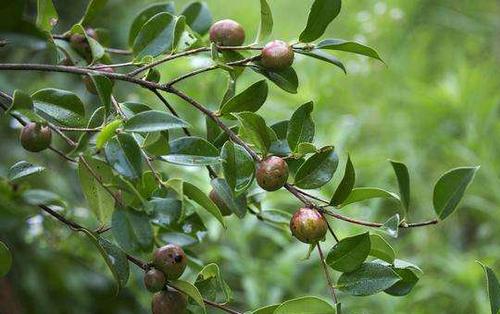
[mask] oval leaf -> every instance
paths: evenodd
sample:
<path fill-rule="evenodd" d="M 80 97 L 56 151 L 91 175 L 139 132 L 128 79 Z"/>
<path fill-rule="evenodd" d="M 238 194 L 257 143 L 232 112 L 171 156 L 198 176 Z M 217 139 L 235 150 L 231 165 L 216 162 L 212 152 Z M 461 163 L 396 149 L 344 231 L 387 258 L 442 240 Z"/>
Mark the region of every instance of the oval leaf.
<path fill-rule="evenodd" d="M 335 314 L 336 310 L 327 302 L 322 299 L 316 297 L 310 296 L 302 297 L 291 300 L 286 301 L 281 304 L 272 314 L 305 314 L 303 313 L 312 314 L 323 314 L 330 313 Z"/>
<path fill-rule="evenodd" d="M 260 0 L 260 23 L 255 43 L 265 40 L 271 35 L 273 27 L 273 18 L 271 9 L 267 1 L 268 0 Z"/>
<path fill-rule="evenodd" d="M 221 178 L 217 178 L 210 181 L 213 188 L 217 193 L 228 208 L 240 218 L 242 218 L 245 216 L 247 209 L 247 203 L 245 195 L 241 195 L 237 197 L 233 195 L 231 188 L 225 180 Z"/>
<path fill-rule="evenodd" d="M 337 286 L 340 290 L 355 296 L 366 296 L 375 294 L 381 292 L 390 287 L 400 280 L 402 278 L 393 270 L 390 267 L 373 262 L 368 262 L 362 264 L 359 268 L 352 272 L 342 274 L 339 278 Z"/>
<path fill-rule="evenodd" d="M 342 62 L 332 55 L 318 49 L 306 50 L 299 49 L 295 49 L 296 52 L 316 59 L 330 63 L 342 69 L 345 74 L 347 73 L 346 69 Z"/>
<path fill-rule="evenodd" d="M 154 4 L 146 8 L 137 15 L 134 19 L 131 26 L 129 33 L 129 46 L 132 46 L 139 32 L 145 23 L 154 16 L 159 13 L 165 12 L 169 13 L 173 15 L 175 12 L 175 8 L 173 2 L 165 2 L 167 3 Z"/>
<path fill-rule="evenodd" d="M 332 178 L 338 166 L 338 157 L 333 147 L 323 147 L 321 151 L 313 155 L 302 164 L 295 175 L 295 185 L 300 188 L 309 189 L 313 189 L 318 188 L 329 182 Z"/>
<path fill-rule="evenodd" d="M 388 263 L 392 264 L 395 259 L 395 254 L 394 250 L 391 246 L 382 236 L 375 234 L 370 234 L 370 241 L 371 245 L 369 255 L 376 257 Z"/>
<path fill-rule="evenodd" d="M 268 93 L 268 86 L 266 80 L 262 80 L 253 84 L 249 87 L 240 93 L 233 97 L 223 104 L 220 110 L 220 114 L 224 115 L 229 113 L 240 112 L 244 111 L 255 112 L 263 105 L 266 100 Z"/>
<path fill-rule="evenodd" d="M 296 151 L 298 145 L 303 142 L 307 142 L 311 143 L 313 141 L 315 132 L 315 125 L 312 119 L 311 114 L 313 110 L 313 102 L 311 101 L 299 107 L 293 114 L 289 122 L 288 123 L 287 136 L 286 136 L 289 147 L 292 151 Z"/>
<path fill-rule="evenodd" d="M 276 136 L 273 130 L 269 128 L 266 124 L 264 119 L 257 114 L 250 112 L 241 112 L 236 115 L 241 124 L 240 133 L 253 144 L 256 146 L 263 155 L 266 155 L 270 147 L 272 142 L 276 140 Z"/>
<path fill-rule="evenodd" d="M 348 197 L 351 193 L 353 189 L 355 182 L 355 171 L 349 155 L 346 164 L 344 175 L 331 200 L 329 205 L 337 206 L 343 203 Z"/>
<path fill-rule="evenodd" d="M 199 272 L 195 282 L 196 286 L 204 297 L 215 302 L 222 304 L 228 303 L 231 299 L 232 295 L 232 292 L 229 287 L 223 279 L 218 264 L 212 263 L 207 265 Z"/>
<path fill-rule="evenodd" d="M 116 241 L 117 241 L 121 248 L 128 252 L 147 252 L 152 249 L 153 241 L 153 230 L 148 216 L 144 213 L 131 208 L 124 209 L 116 209 L 113 214 L 111 223 L 113 235 Z"/>
<path fill-rule="evenodd" d="M 496 275 L 492 269 L 480 263 L 483 268 L 485 272 L 486 277 L 487 289 L 490 302 L 491 312 L 493 314 L 497 314 L 500 310 L 500 284 Z"/>
<path fill-rule="evenodd" d="M 338 206 L 339 208 L 347 205 L 353 203 L 359 202 L 370 199 L 377 198 L 381 198 L 392 199 L 398 201 L 400 200 L 398 195 L 392 192 L 387 191 L 379 188 L 365 187 L 360 188 L 354 188 L 351 192 L 347 198 L 342 204 Z"/>
<path fill-rule="evenodd" d="M 389 160 L 395 172 L 397 179 L 399 188 L 401 203 L 402 204 L 406 214 L 409 208 L 410 196 L 410 183 L 409 172 L 405 164 L 397 161 Z"/>
<path fill-rule="evenodd" d="M 251 184 L 254 178 L 255 172 L 255 162 L 246 150 L 241 146 L 230 141 L 227 141 L 222 148 L 220 157 L 222 162 L 222 166 L 225 179 L 236 195 L 238 195 L 246 190 Z"/>
<path fill-rule="evenodd" d="M 254 71 L 264 76 L 275 84 L 280 88 L 289 93 L 296 94 L 299 84 L 297 75 L 293 67 L 288 67 L 287 69 L 280 71 L 276 71 L 278 72 L 268 70 L 258 64 L 254 64 L 249 67 Z"/>
<path fill-rule="evenodd" d="M 186 24 L 194 31 L 201 35 L 206 34 L 212 24 L 212 16 L 208 7 L 204 2 L 200 2 L 196 1 L 190 3 L 182 10 L 181 15 L 185 16 L 186 20 Z"/>
<path fill-rule="evenodd" d="M 315 0 L 312 5 L 311 10 L 310 10 L 306 27 L 300 35 L 299 40 L 306 43 L 311 42 L 317 39 L 322 36 L 328 26 L 333 20 L 340 12 L 341 6 L 341 0 Z"/>
<path fill-rule="evenodd" d="M 140 148 L 134 138 L 128 134 L 119 134 L 107 142 L 105 149 L 105 153 L 108 163 L 119 173 L 127 178 L 136 179 L 142 175 L 143 161 L 143 157 Z"/>
<path fill-rule="evenodd" d="M 58 19 L 58 15 L 52 2 L 52 0 L 37 0 L 37 14 L 36 23 L 37 27 L 44 31 L 50 32 L 57 23 Z"/>
<path fill-rule="evenodd" d="M 358 268 L 367 258 L 370 252 L 371 245 L 369 233 L 367 231 L 366 233 L 344 238 L 337 243 L 329 252 L 326 259 L 326 263 L 335 270 L 343 272 L 349 272 Z"/>
<path fill-rule="evenodd" d="M 379 60 L 383 62 L 378 53 L 374 49 L 357 42 L 342 40 L 344 39 L 327 39 L 317 43 L 316 48 L 318 49 L 337 50 L 349 52 L 366 56 Z"/>
<path fill-rule="evenodd" d="M 217 148 L 203 138 L 194 136 L 188 136 L 179 138 L 170 142 L 170 151 L 168 155 L 162 156 L 160 158 L 165 161 L 175 164 L 191 166 L 203 165 L 207 165 L 219 163 L 219 152 Z"/>
<path fill-rule="evenodd" d="M 85 117 L 85 109 L 82 102 L 77 95 L 68 91 L 50 88 L 37 91 L 32 96 L 34 102 L 34 106 L 37 113 L 46 118 L 51 120 L 55 123 L 62 125 L 73 127 L 77 127 L 84 126 L 86 122 Z"/>
<path fill-rule="evenodd" d="M 153 110 L 142 112 L 133 116 L 125 123 L 124 128 L 126 131 L 133 132 L 151 132 L 182 128 L 190 127 L 189 123 L 171 114 L 166 112 Z"/>
<path fill-rule="evenodd" d="M 197 187 L 187 182 L 183 182 L 183 189 L 184 195 L 198 204 L 204 208 L 212 215 L 221 223 L 223 227 L 225 227 L 225 223 L 221 213 L 219 209 L 211 200 L 206 194 Z"/>
<path fill-rule="evenodd" d="M 31 175 L 39 173 L 45 170 L 46 168 L 41 166 L 37 166 L 25 161 L 19 161 L 10 168 L 8 172 L 8 179 L 11 181 L 16 181 L 22 178 L 24 178 Z"/>

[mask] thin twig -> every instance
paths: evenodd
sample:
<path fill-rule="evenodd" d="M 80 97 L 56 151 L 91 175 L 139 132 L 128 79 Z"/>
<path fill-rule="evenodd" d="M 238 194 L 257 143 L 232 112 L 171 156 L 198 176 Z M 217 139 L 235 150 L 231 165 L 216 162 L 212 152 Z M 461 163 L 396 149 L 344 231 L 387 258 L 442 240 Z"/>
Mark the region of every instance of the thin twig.
<path fill-rule="evenodd" d="M 296 188 L 296 191 L 301 194 L 315 200 L 326 204 L 330 204 L 331 203 L 325 200 L 310 194 L 306 192 Z"/>
<path fill-rule="evenodd" d="M 332 279 L 328 270 L 325 260 L 324 255 L 319 242 L 317 244 L 318 251 L 323 269 L 324 270 L 326 281 L 327 279 L 328 286 L 331 292 L 333 301 L 334 301 L 334 305 L 338 303 L 336 294 Z"/>
<path fill-rule="evenodd" d="M 339 238 L 338 238 L 330 224 L 324 215 L 324 213 L 320 212 L 321 215 L 326 223 L 327 226 L 329 231 L 337 243 L 339 242 Z"/>

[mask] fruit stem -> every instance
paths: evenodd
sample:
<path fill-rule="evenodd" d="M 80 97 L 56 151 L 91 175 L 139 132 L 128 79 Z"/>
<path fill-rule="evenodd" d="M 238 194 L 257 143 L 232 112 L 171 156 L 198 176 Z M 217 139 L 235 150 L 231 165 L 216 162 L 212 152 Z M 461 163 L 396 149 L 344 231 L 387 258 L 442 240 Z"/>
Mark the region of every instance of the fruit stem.
<path fill-rule="evenodd" d="M 325 275 L 326 279 L 332 295 L 332 298 L 334 302 L 334 305 L 338 303 L 334 285 L 327 267 L 327 265 L 325 261 L 324 255 L 319 242 L 318 241 L 317 246 L 317 247 L 321 262 Z"/>

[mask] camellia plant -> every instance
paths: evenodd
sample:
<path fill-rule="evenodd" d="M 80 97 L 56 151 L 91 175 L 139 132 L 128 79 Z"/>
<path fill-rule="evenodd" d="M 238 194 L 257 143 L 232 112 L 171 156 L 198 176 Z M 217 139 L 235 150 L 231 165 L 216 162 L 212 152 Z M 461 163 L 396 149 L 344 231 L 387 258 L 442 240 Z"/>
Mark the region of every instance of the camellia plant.
<path fill-rule="evenodd" d="M 173 2 L 154 4 L 139 12 L 131 24 L 127 49 L 108 48 L 99 30 L 91 23 L 106 4 L 106 0 L 91 0 L 80 21 L 62 34 L 51 33 L 59 15 L 51 0 L 38 0 L 36 21 L 22 20 L 25 29 L 46 41 L 47 52 L 55 62 L 44 64 L 22 63 L 0 63 L 0 71 L 34 71 L 57 72 L 80 76 L 88 91 L 98 96 L 100 104 L 94 111 L 73 92 L 48 86 L 31 94 L 16 89 L 12 95 L 0 91 L 0 104 L 6 113 L 23 125 L 19 143 L 29 152 L 49 150 L 62 160 L 73 165 L 88 206 L 101 225 L 95 229 L 65 217 L 72 205 L 39 195 L 35 199 L 23 198 L 76 232 L 84 234 L 103 258 L 115 279 L 118 291 L 127 284 L 131 264 L 144 270 L 144 287 L 152 293 L 152 313 L 205 313 L 207 306 L 228 313 L 242 313 L 231 306 L 231 291 L 221 275 L 222 270 L 215 264 L 205 265 L 193 281 L 180 280 L 194 254 L 168 235 L 173 233 L 196 237 L 196 231 L 205 229 L 203 221 L 208 213 L 226 228 L 225 217 L 252 215 L 264 222 L 282 228 L 286 226 L 294 237 L 309 246 L 309 254 L 317 250 L 332 299 L 328 301 L 314 296 L 304 296 L 244 312 L 256 314 L 275 313 L 341 313 L 341 305 L 336 290 L 355 296 L 366 296 L 384 292 L 397 297 L 409 294 L 423 273 L 418 266 L 397 258 L 384 236 L 397 237 L 399 229 L 422 227 L 438 223 L 454 212 L 479 167 L 457 167 L 443 174 L 434 185 L 433 202 L 436 218 L 421 222 L 408 221 L 407 214 L 410 209 L 410 174 L 404 163 L 391 161 L 399 187 L 399 194 L 373 187 L 356 187 L 354 166 L 348 156 L 342 179 L 330 199 L 324 199 L 309 190 L 318 190 L 330 182 L 340 162 L 334 146 L 317 147 L 314 142 L 315 124 L 312 118 L 313 102 L 308 102 L 298 107 L 288 120 L 268 125 L 261 109 L 267 98 L 269 88 L 278 88 L 292 94 L 298 93 L 299 80 L 292 64 L 296 56 L 301 55 L 332 64 L 345 72 L 345 67 L 330 51 L 342 51 L 382 60 L 375 50 L 359 43 L 340 39 L 320 39 L 328 26 L 340 12 L 342 0 L 314 0 L 305 27 L 294 42 L 283 39 L 270 40 L 273 26 L 272 12 L 267 0 L 260 0 L 261 17 L 257 37 L 250 40 L 241 24 L 229 19 L 213 22 L 208 6 L 201 2 L 192 2 L 180 11 L 175 10 Z M 176 84 L 209 71 L 219 71 L 227 76 L 227 91 L 221 97 L 219 110 L 214 111 L 179 89 Z M 397 201 L 401 208 L 384 222 L 368 222 L 345 216 L 341 210 L 344 206 L 374 198 L 385 198 Z M 157 66 L 168 66 L 170 61 L 196 55 L 208 55 L 213 63 L 168 81 L 163 80 Z M 194 166 L 206 169 L 212 190 L 207 191 L 180 177 L 171 177 L 154 166 L 163 162 L 181 167 Z M 144 103 L 114 97 L 113 90 L 115 81 L 123 81 L 133 88 L 149 90 L 164 106 L 164 110 L 157 110 Z M 296 202 L 296 212 L 261 210 L 260 201 L 265 194 L 285 188 Z M 177 97 L 207 121 L 203 137 L 191 134 L 195 121 L 185 121 L 165 97 L 165 93 Z M 30 191 L 20 187 L 26 177 L 42 172 L 45 168 L 20 160 L 11 167 L 6 180 L 14 191 Z M 366 227 L 366 232 L 338 239 L 330 223 L 330 219 Z M 236 94 L 237 81 L 249 71 L 255 72 L 263 78 Z M 0 274 L 4 275 L 10 266 L 10 251 L 1 244 L 2 260 Z M 52 137 L 61 137 L 71 149 L 64 150 L 52 144 Z M 337 243 L 323 253 L 322 243 L 328 235 Z M 22 19 L 16 4 L 8 5 L 4 9 Z M 332 280 L 331 271 L 339 272 L 337 283 Z M 149 254 L 150 260 L 140 260 L 139 254 Z M 119 57 L 129 59 L 119 63 L 114 60 Z"/>

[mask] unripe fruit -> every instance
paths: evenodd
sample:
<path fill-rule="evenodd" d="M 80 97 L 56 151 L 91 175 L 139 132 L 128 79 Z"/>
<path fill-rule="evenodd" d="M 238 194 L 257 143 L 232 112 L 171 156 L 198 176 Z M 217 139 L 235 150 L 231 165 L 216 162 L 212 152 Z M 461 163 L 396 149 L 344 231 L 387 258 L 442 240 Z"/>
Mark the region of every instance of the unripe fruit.
<path fill-rule="evenodd" d="M 160 271 L 154 268 L 152 268 L 146 272 L 144 276 L 144 283 L 146 288 L 151 292 L 157 292 L 162 290 L 165 285 L 166 281 L 165 275 Z"/>
<path fill-rule="evenodd" d="M 221 212 L 222 215 L 225 216 L 230 216 L 232 213 L 231 209 L 225 204 L 220 196 L 216 191 L 215 189 L 212 189 L 209 194 L 209 198 L 214 202 Z"/>
<path fill-rule="evenodd" d="M 51 129 L 47 126 L 43 126 L 37 123 L 27 123 L 21 131 L 20 138 L 21 144 L 26 151 L 34 152 L 38 152 L 42 151 L 46 149 L 50 146 L 51 140 Z"/>
<path fill-rule="evenodd" d="M 316 243 L 324 238 L 326 234 L 327 230 L 327 225 L 325 220 L 321 214 L 317 210 L 309 208 L 300 208 L 292 217 L 290 223 L 290 229 L 292 233 L 296 238 L 302 242 L 309 244 Z"/>
<path fill-rule="evenodd" d="M 153 254 L 153 264 L 155 267 L 163 272 L 167 280 L 174 280 L 180 277 L 183 273 L 187 265 L 187 258 L 182 248 L 176 245 L 172 244 L 168 244 L 156 250 Z"/>
<path fill-rule="evenodd" d="M 224 19 L 226 20 L 221 20 L 215 23 L 211 26 L 209 31 L 210 37 L 210 41 L 222 46 L 238 46 L 242 45 L 245 39 L 245 32 L 241 25 L 235 21 L 228 19 Z"/>
<path fill-rule="evenodd" d="M 177 291 L 173 290 L 166 290 L 159 292 L 155 293 L 152 299 L 152 314 L 185 314 L 187 307 L 187 298 L 181 293 Z"/>
<path fill-rule="evenodd" d="M 92 80 L 90 76 L 86 75 L 83 78 L 84 83 L 86 88 L 89 93 L 95 94 L 97 95 L 98 93 L 95 85 Z M 98 68 L 99 71 L 101 71 L 109 73 L 114 73 L 114 72 L 113 68 L 109 67 L 104 67 L 102 68 Z M 102 66 L 102 64 L 96 64 L 96 66 Z M 114 83 L 113 80 L 112 83 Z"/>
<path fill-rule="evenodd" d="M 294 52 L 291 46 L 285 42 L 280 40 L 276 40 L 270 42 L 266 44 L 262 50 L 261 57 L 261 62 L 264 67 L 268 69 L 278 71 L 283 70 L 289 67 L 293 64 L 294 58 Z"/>
<path fill-rule="evenodd" d="M 261 161 L 257 168 L 256 173 L 256 178 L 258 185 L 262 188 L 267 191 L 275 191 L 279 189 L 284 186 L 287 181 L 289 173 L 288 166 L 284 159 L 276 156 L 271 156 Z"/>

